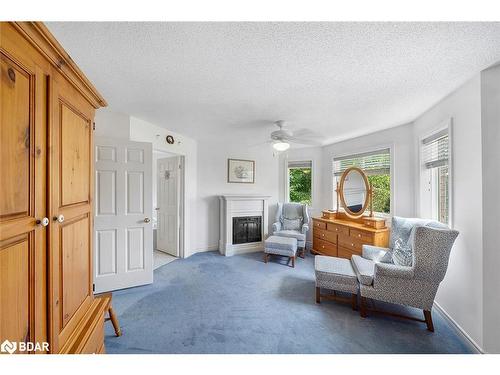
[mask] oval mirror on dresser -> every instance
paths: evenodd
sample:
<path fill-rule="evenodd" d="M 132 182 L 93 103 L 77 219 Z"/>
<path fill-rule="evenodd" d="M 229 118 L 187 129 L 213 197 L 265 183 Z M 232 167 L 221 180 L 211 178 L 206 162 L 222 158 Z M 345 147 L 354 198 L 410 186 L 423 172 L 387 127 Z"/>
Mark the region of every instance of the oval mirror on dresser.
<path fill-rule="evenodd" d="M 350 167 L 343 172 L 341 178 L 338 191 L 341 203 L 347 215 L 354 218 L 361 217 L 367 208 L 370 202 L 370 186 L 366 175 L 359 167 Z"/>

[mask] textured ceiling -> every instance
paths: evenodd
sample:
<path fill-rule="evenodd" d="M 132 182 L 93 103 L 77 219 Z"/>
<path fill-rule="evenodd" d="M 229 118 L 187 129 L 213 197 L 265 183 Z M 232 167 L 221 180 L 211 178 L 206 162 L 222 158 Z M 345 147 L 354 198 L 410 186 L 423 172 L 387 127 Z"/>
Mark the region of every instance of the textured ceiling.
<path fill-rule="evenodd" d="M 237 137 L 247 143 L 263 142 L 273 129 L 272 122 L 279 119 L 287 120 L 291 127 L 311 129 L 321 135 L 321 142 L 326 143 L 409 122 L 481 70 L 500 61 L 500 23 L 203 23 L 47 23 L 48 27 L 107 100 L 111 110 L 126 113 L 198 139 Z"/>

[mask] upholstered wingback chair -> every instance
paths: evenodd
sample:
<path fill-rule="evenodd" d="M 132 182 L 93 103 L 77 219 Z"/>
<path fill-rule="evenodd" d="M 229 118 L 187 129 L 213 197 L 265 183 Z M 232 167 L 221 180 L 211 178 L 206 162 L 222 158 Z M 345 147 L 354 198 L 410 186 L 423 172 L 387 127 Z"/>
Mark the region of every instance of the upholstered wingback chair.
<path fill-rule="evenodd" d="M 366 303 L 366 298 L 415 307 L 424 310 L 424 320 L 413 318 L 415 320 L 425 322 L 429 331 L 434 331 L 431 311 L 438 288 L 446 273 L 451 250 L 454 242 L 459 233 L 436 221 L 428 221 L 420 219 L 408 219 L 393 217 L 390 244 L 391 248 L 387 249 L 364 245 L 362 251 L 362 256 L 353 255 L 351 261 L 360 283 L 361 307 L 361 314 L 364 318 L 367 312 Z M 408 262 L 411 264 L 401 264 L 401 258 L 396 254 L 401 243 L 406 243 L 411 250 Z"/>
<path fill-rule="evenodd" d="M 297 238 L 297 245 L 299 249 L 299 256 L 304 257 L 307 231 L 309 230 L 309 220 L 308 207 L 306 204 L 294 203 L 278 203 L 275 219 L 273 226 L 273 235 L 277 236 L 293 238 Z"/>

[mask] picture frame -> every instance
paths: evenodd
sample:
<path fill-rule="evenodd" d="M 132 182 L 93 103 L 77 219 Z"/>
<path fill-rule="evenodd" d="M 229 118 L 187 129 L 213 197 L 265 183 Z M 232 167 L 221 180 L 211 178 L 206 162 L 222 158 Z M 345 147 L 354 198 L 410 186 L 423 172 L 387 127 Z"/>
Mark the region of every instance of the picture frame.
<path fill-rule="evenodd" d="M 255 160 L 233 159 L 228 159 L 228 163 L 227 180 L 228 183 L 255 183 Z"/>

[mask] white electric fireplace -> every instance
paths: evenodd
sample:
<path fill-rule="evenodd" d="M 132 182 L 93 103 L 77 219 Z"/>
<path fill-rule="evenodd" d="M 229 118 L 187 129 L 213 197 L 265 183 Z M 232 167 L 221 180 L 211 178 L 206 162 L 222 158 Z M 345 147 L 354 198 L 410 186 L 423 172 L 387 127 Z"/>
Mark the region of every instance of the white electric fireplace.
<path fill-rule="evenodd" d="M 264 241 L 268 234 L 268 200 L 271 196 L 257 195 L 219 195 L 220 205 L 220 227 L 219 250 L 221 254 L 228 256 L 250 252 L 263 251 Z"/>

